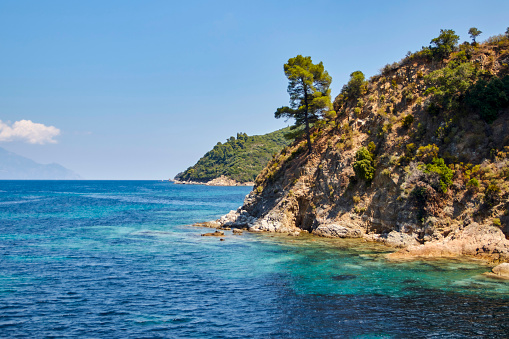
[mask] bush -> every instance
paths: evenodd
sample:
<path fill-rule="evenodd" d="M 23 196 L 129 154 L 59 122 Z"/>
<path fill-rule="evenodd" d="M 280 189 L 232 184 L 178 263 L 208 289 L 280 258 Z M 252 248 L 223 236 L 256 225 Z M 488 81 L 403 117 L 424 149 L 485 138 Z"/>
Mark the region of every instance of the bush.
<path fill-rule="evenodd" d="M 495 226 L 499 227 L 501 226 L 501 222 L 499 218 L 495 218 L 492 220 L 492 224 Z"/>
<path fill-rule="evenodd" d="M 468 189 L 474 189 L 478 188 L 480 184 L 479 185 L 479 181 L 475 178 L 473 178 L 469 180 L 466 185 Z"/>
<path fill-rule="evenodd" d="M 375 171 L 375 167 L 374 163 L 373 154 L 369 152 L 367 148 L 361 147 L 357 152 L 355 156 L 356 160 L 353 165 L 353 168 L 356 174 L 356 176 L 360 178 L 369 182 L 374 178 Z"/>
<path fill-rule="evenodd" d="M 414 118 L 412 114 L 408 114 L 410 115 L 405 116 L 403 120 L 403 125 L 405 128 L 409 128 L 413 122 L 414 120 Z"/>
<path fill-rule="evenodd" d="M 416 156 L 419 159 L 424 162 L 426 162 L 430 161 L 438 156 L 439 148 L 434 144 L 429 144 L 426 146 L 422 146 L 418 148 Z"/>
<path fill-rule="evenodd" d="M 492 207 L 498 203 L 499 197 L 501 190 L 499 186 L 498 186 L 496 182 L 491 182 L 488 186 L 485 191 L 484 201 L 485 203 L 488 207 Z"/>
<path fill-rule="evenodd" d="M 433 112 L 429 111 L 430 114 L 438 113 L 435 109 L 442 107 L 448 110 L 455 108 L 458 104 L 460 96 L 465 93 L 474 82 L 478 75 L 474 66 L 469 62 L 458 64 L 452 62 L 445 67 L 434 71 L 425 77 L 426 82 L 430 87 L 425 91 L 425 95 L 432 94 L 434 95 L 435 103 L 440 107 L 433 107 Z"/>
<path fill-rule="evenodd" d="M 439 178 L 439 188 L 443 193 L 447 193 L 447 188 L 452 184 L 452 180 L 454 173 L 445 163 L 444 159 L 440 158 L 434 158 L 432 164 L 426 164 L 424 170 L 425 173 L 434 173 L 438 174 Z"/>
<path fill-rule="evenodd" d="M 366 92 L 366 88 L 367 84 L 364 74 L 360 71 L 356 71 L 351 73 L 349 82 L 342 87 L 341 94 L 348 99 L 358 98 Z"/>
<path fill-rule="evenodd" d="M 429 49 L 433 58 L 438 59 L 443 59 L 447 57 L 452 52 L 453 52 L 459 40 L 459 36 L 455 34 L 455 31 L 450 29 L 441 29 L 438 37 L 431 40 Z"/>
<path fill-rule="evenodd" d="M 509 76 L 506 76 L 501 79 L 495 76 L 488 81 L 481 79 L 470 88 L 466 94 L 465 102 L 466 106 L 475 111 L 478 111 L 482 119 L 491 124 L 498 116 L 499 110 L 505 107 L 509 104 Z"/>

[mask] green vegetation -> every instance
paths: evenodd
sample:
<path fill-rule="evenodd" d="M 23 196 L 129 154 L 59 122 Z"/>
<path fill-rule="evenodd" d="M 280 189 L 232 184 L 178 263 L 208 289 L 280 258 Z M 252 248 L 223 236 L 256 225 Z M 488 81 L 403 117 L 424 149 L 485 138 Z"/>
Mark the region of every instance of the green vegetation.
<path fill-rule="evenodd" d="M 489 80 L 481 79 L 471 87 L 466 94 L 465 103 L 469 108 L 479 113 L 482 119 L 489 123 L 493 122 L 498 116 L 498 112 L 509 104 L 509 76 L 506 76 L 501 79 L 495 76 Z"/>
<path fill-rule="evenodd" d="M 445 67 L 435 71 L 426 76 L 425 79 L 430 87 L 426 90 L 425 95 L 429 94 L 433 94 L 433 104 L 428 111 L 431 114 L 437 114 L 442 110 L 450 110 L 458 108 L 461 95 L 465 93 L 478 77 L 478 73 L 474 65 L 469 62 L 458 63 L 452 62 Z"/>
<path fill-rule="evenodd" d="M 472 39 L 473 40 L 473 44 L 476 44 L 476 38 L 483 32 L 474 27 L 473 27 L 469 29 L 468 33 Z"/>
<path fill-rule="evenodd" d="M 414 120 L 414 116 L 411 114 L 407 114 L 403 119 L 403 126 L 408 129 L 410 127 Z"/>
<path fill-rule="evenodd" d="M 342 94 L 345 100 L 358 98 L 366 92 L 366 88 L 367 84 L 364 74 L 360 71 L 356 71 L 351 73 L 349 82 L 345 85 L 343 87 L 341 91 L 341 96 Z"/>
<path fill-rule="evenodd" d="M 448 188 L 452 183 L 452 179 L 455 171 L 451 170 L 445 163 L 443 158 L 434 158 L 432 163 L 425 165 L 424 170 L 425 173 L 438 175 L 438 184 L 440 189 L 443 193 L 447 193 Z"/>
<path fill-rule="evenodd" d="M 353 165 L 353 168 L 357 176 L 358 177 L 368 182 L 369 184 L 374 177 L 375 172 L 376 168 L 375 169 L 374 155 L 365 147 L 361 147 L 356 153 L 355 158 L 356 160 Z M 367 147 L 371 148 L 370 145 Z"/>
<path fill-rule="evenodd" d="M 328 73 L 324 69 L 323 63 L 313 64 L 311 58 L 298 55 L 294 58 L 289 59 L 287 64 L 284 65 L 284 72 L 289 81 L 288 90 L 290 97 L 290 107 L 286 106 L 278 108 L 275 114 L 276 119 L 282 117 L 295 119 L 295 123 L 291 130 L 304 126 L 304 130 L 307 140 L 308 150 L 311 154 L 312 148 L 310 133 L 310 125 L 316 122 L 321 116 L 332 115 L 332 107 L 330 97 L 330 91 L 329 87 L 332 80 Z"/>
<path fill-rule="evenodd" d="M 454 50 L 459 40 L 459 36 L 455 34 L 455 31 L 450 29 L 441 29 L 438 37 L 431 40 L 429 50 L 433 59 L 437 59 L 441 60 L 449 56 Z"/>
<path fill-rule="evenodd" d="M 211 151 L 207 152 L 194 166 L 190 167 L 184 172 L 177 175 L 174 179 L 186 181 L 194 181 L 205 182 L 219 177 L 223 175 L 229 178 L 242 182 L 253 181 L 259 173 L 266 165 L 275 153 L 277 153 L 286 146 L 292 142 L 286 139 L 284 135 L 291 129 L 285 128 L 274 132 L 263 135 L 248 136 L 246 133 L 238 133 L 236 138 L 232 136 L 224 143 L 218 142 Z"/>

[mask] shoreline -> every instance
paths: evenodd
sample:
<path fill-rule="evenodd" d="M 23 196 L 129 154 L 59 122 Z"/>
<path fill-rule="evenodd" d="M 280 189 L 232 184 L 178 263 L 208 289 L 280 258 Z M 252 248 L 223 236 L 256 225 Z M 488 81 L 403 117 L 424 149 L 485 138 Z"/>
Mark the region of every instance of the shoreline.
<path fill-rule="evenodd" d="M 179 185 L 194 185 L 217 186 L 254 186 L 254 182 L 239 182 L 233 179 L 227 177 L 223 175 L 217 178 L 210 180 L 206 182 L 192 181 L 183 181 L 176 179 L 171 180 L 171 178 L 169 181 Z"/>
<path fill-rule="evenodd" d="M 495 279 L 509 280 L 509 265 L 505 256 L 501 257 L 500 252 L 495 250 L 491 253 L 480 252 L 478 248 L 483 246 L 477 242 L 468 243 L 465 238 L 461 243 L 461 237 L 453 239 L 447 242 L 443 242 L 433 241 L 422 244 L 405 246 L 401 242 L 391 241 L 389 236 L 384 237 L 379 234 L 366 234 L 350 236 L 326 236 L 322 234 L 314 232 L 310 232 L 297 228 L 291 231 L 286 231 L 282 232 L 253 228 L 253 220 L 249 223 L 237 223 L 231 220 L 233 215 L 237 215 L 238 211 L 233 211 L 215 220 L 195 223 L 190 226 L 196 227 L 211 228 L 221 231 L 239 229 L 251 233 L 266 234 L 295 237 L 326 238 L 333 240 L 343 239 L 341 240 L 370 243 L 382 246 L 390 252 L 383 255 L 389 261 L 397 262 L 404 261 L 450 259 L 476 261 L 481 262 L 492 269 L 484 273 L 485 276 Z M 393 231 L 392 238 L 404 237 L 404 233 L 397 232 Z M 477 223 L 471 228 L 481 227 Z M 476 228 L 474 231 L 479 232 Z"/>

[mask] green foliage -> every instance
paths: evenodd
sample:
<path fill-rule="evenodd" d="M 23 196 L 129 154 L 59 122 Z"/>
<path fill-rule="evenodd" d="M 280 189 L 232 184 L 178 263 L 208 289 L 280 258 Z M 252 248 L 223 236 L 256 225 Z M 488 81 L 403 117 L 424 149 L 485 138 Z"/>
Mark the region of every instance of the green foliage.
<path fill-rule="evenodd" d="M 488 186 L 485 191 L 484 201 L 485 203 L 488 207 L 492 207 L 498 203 L 499 198 L 501 191 L 501 189 L 495 181 L 492 181 Z"/>
<path fill-rule="evenodd" d="M 290 107 L 286 106 L 277 109 L 275 113 L 276 118 L 282 117 L 295 119 L 294 129 L 303 126 L 307 137 L 308 147 L 310 153 L 312 149 L 310 135 L 310 125 L 315 122 L 321 117 L 332 111 L 332 107 L 329 87 L 332 80 L 328 73 L 324 69 L 323 63 L 313 64 L 311 57 L 304 57 L 300 54 L 295 57 L 289 59 L 287 64 L 284 65 L 284 72 L 289 81 L 287 90 L 290 96 Z"/>
<path fill-rule="evenodd" d="M 452 180 L 454 173 L 445 163 L 443 158 L 434 158 L 432 163 L 425 165 L 424 172 L 427 173 L 434 173 L 438 174 L 439 178 L 439 184 L 440 188 L 443 193 L 447 193 L 447 188 L 452 184 Z"/>
<path fill-rule="evenodd" d="M 409 128 L 413 122 L 414 120 L 414 118 L 412 114 L 409 114 L 403 118 L 403 125 L 405 128 Z"/>
<path fill-rule="evenodd" d="M 244 133 L 238 133 L 236 138 L 232 136 L 224 143 L 218 142 L 211 151 L 207 152 L 195 165 L 190 167 L 184 172 L 176 176 L 176 180 L 205 182 L 224 175 L 240 182 L 254 181 L 256 177 L 271 159 L 273 154 L 277 153 L 292 142 L 285 138 L 285 134 L 290 131 L 290 128 L 285 128 L 268 134 L 262 135 L 249 136 Z"/>
<path fill-rule="evenodd" d="M 458 107 L 460 96 L 465 93 L 477 78 L 477 71 L 472 63 L 466 62 L 458 64 L 451 62 L 445 67 L 435 71 L 426 76 L 425 79 L 430 87 L 426 90 L 425 95 L 430 94 L 434 94 L 434 107 L 429 106 L 428 110 L 434 110 L 428 113 L 437 113 L 441 106 L 444 110 L 449 110 Z"/>
<path fill-rule="evenodd" d="M 471 178 L 467 183 L 467 185 L 466 183 L 467 188 L 472 189 L 478 188 L 480 184 L 479 185 L 479 181 L 475 178 Z"/>
<path fill-rule="evenodd" d="M 376 170 L 374 160 L 374 156 L 366 147 L 362 147 L 357 151 L 355 156 L 356 160 L 353 165 L 353 168 L 357 176 L 358 177 L 369 182 L 374 178 L 375 170 Z"/>
<path fill-rule="evenodd" d="M 501 222 L 499 218 L 493 218 L 492 223 L 495 226 L 499 227 L 501 226 Z"/>
<path fill-rule="evenodd" d="M 356 71 L 351 73 L 349 82 L 342 87 L 341 93 L 345 98 L 350 99 L 354 99 L 359 97 L 365 93 L 367 84 L 364 74 L 360 71 Z"/>
<path fill-rule="evenodd" d="M 469 29 L 468 33 L 472 39 L 473 40 L 473 44 L 476 44 L 476 38 L 483 32 L 474 27 L 473 27 Z"/>
<path fill-rule="evenodd" d="M 453 52 L 459 40 L 459 36 L 455 34 L 455 31 L 450 29 L 441 29 L 438 37 L 431 40 L 429 49 L 433 58 L 441 60 L 449 56 L 451 52 Z"/>
<path fill-rule="evenodd" d="M 479 112 L 482 119 L 489 123 L 493 122 L 498 116 L 499 110 L 508 106 L 509 104 L 509 76 L 506 76 L 501 79 L 495 76 L 488 81 L 487 80 L 481 79 L 472 86 L 466 94 L 465 101 L 466 106 L 475 111 Z"/>

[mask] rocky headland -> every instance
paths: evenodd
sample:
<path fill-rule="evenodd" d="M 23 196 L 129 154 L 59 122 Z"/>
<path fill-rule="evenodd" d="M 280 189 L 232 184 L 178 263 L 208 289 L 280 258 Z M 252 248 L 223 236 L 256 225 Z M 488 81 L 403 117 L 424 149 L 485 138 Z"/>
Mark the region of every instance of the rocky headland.
<path fill-rule="evenodd" d="M 247 196 L 242 207 L 204 226 L 240 228 L 255 232 L 277 232 L 295 235 L 304 232 L 326 237 L 359 238 L 383 243 L 396 249 L 388 258 L 396 260 L 419 257 L 470 256 L 498 263 L 509 260 L 509 146 L 509 38 L 500 35 L 480 44 L 464 44 L 441 61 L 431 58 L 421 51 L 410 55 L 398 63 L 386 66 L 381 72 L 364 83 L 358 96 L 347 96 L 344 90 L 334 101 L 336 116 L 323 119 L 314 125 L 312 131 L 313 151 L 308 153 L 305 138 L 299 138 L 276 155 L 256 178 L 253 191 Z M 507 100 L 494 104 L 494 111 L 487 112 L 476 103 L 479 94 L 487 103 L 492 95 L 507 96 Z"/>

